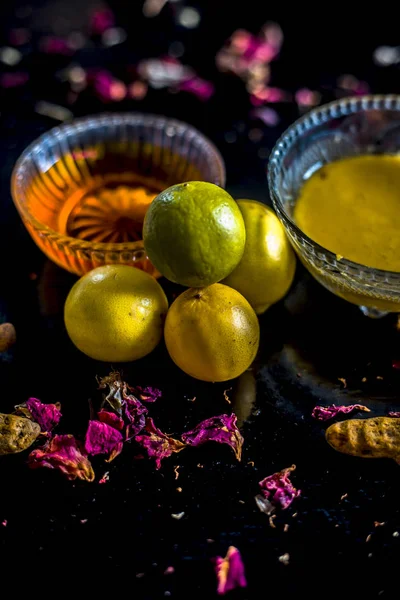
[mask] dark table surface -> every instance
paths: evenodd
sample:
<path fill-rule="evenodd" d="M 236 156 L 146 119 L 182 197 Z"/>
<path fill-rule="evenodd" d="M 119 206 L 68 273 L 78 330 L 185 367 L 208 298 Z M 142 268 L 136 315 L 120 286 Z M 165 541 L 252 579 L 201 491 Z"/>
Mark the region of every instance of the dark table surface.
<path fill-rule="evenodd" d="M 134 459 L 134 450 L 128 449 L 109 466 L 93 461 L 98 476 L 108 469 L 111 479 L 105 484 L 66 481 L 60 474 L 47 470 L 29 471 L 25 453 L 0 459 L 0 571 L 17 590 L 27 589 L 55 596 L 70 588 L 76 594 L 128 594 L 132 598 L 216 597 L 216 583 L 211 559 L 235 545 L 242 554 L 248 581 L 247 589 L 231 593 L 231 598 L 286 597 L 305 592 L 307 597 L 396 598 L 400 552 L 399 467 L 394 461 L 358 459 L 335 453 L 324 440 L 324 426 L 309 415 L 315 404 L 364 403 L 378 416 L 400 408 L 399 392 L 400 374 L 391 364 L 400 358 L 400 336 L 395 315 L 379 320 L 368 320 L 357 309 L 324 290 L 299 266 L 290 294 L 260 318 L 262 333 L 260 351 L 252 370 L 233 382 L 213 385 L 192 380 L 173 365 L 162 345 L 149 357 L 122 368 L 129 384 L 158 386 L 164 394 L 151 411 L 161 430 L 178 433 L 209 416 L 235 410 L 245 441 L 242 463 L 236 462 L 229 448 L 213 444 L 169 458 L 158 472 L 151 461 Z M 129 8 L 122 1 L 113 3 L 117 24 L 128 31 L 128 42 L 110 49 L 91 42 L 72 59 L 85 67 L 107 65 L 117 76 L 126 64 L 164 53 L 170 42 L 179 39 L 187 49 L 182 59 L 215 84 L 216 93 L 208 103 L 186 94 L 152 89 L 143 100 L 105 104 L 86 91 L 69 108 L 75 116 L 106 110 L 143 110 L 171 115 L 193 123 L 215 141 L 227 162 L 228 190 L 237 197 L 250 197 L 268 202 L 265 174 L 267 155 L 278 135 L 300 112 L 293 101 L 275 107 L 282 121 L 272 128 L 251 117 L 251 106 L 241 81 L 217 72 L 213 56 L 233 30 L 242 26 L 256 32 L 267 19 L 279 20 L 286 36 L 280 59 L 273 66 L 273 84 L 292 91 L 304 86 L 320 90 L 325 101 L 338 96 L 336 77 L 349 72 L 368 82 L 374 92 L 400 91 L 398 66 L 378 67 L 372 62 L 372 51 L 379 44 L 396 45 L 400 40 L 388 14 L 356 16 L 344 22 L 337 15 L 309 24 L 309 15 L 291 13 L 283 7 L 268 10 L 257 3 L 196 3 L 203 20 L 194 32 L 177 27 L 173 12 L 179 3 L 168 4 L 157 18 L 144 19 L 140 1 Z M 89 402 L 100 398 L 96 377 L 109 373 L 110 365 L 94 362 L 78 352 L 67 338 L 62 319 L 63 302 L 75 277 L 47 261 L 31 241 L 15 211 L 9 194 L 10 172 L 22 148 L 57 121 L 35 113 L 36 102 L 41 99 L 65 106 L 66 89 L 57 74 L 72 58 L 45 55 L 38 50 L 40 36 L 53 30 L 82 29 L 97 2 L 32 2 L 34 12 L 8 3 L 2 23 L 3 46 L 11 27 L 28 27 L 34 38 L 24 49 L 22 65 L 10 69 L 29 72 L 30 80 L 27 86 L 1 90 L 0 143 L 1 196 L 0 231 L 1 281 L 0 286 L 0 320 L 14 323 L 18 335 L 13 351 L 0 355 L 1 413 L 32 396 L 63 405 L 62 433 L 83 434 L 89 415 Z M 277 513 L 273 528 L 254 502 L 260 479 L 292 464 L 298 466 L 291 479 L 303 493 L 288 510 Z M 286 552 L 290 556 L 288 566 L 278 560 Z M 228 387 L 232 406 L 226 403 L 223 393 Z M 162 282 L 170 296 L 177 290 Z M 185 512 L 180 521 L 170 515 Z M 179 479 L 175 478 L 174 466 L 179 465 Z"/>

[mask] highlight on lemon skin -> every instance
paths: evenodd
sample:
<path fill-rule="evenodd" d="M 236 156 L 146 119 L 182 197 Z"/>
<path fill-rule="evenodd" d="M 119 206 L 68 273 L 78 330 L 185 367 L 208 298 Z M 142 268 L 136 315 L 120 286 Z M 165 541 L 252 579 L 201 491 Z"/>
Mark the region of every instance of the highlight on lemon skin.
<path fill-rule="evenodd" d="M 145 250 L 152 264 L 169 280 L 188 287 L 203 287 L 222 280 L 237 266 L 243 255 L 246 237 L 245 226 L 241 212 L 235 200 L 223 189 L 211 183 L 199 181 L 193 181 L 175 185 L 161 192 L 149 206 L 144 220 L 143 235 Z"/>
<path fill-rule="evenodd" d="M 295 254 L 287 237 L 284 228 L 273 210 L 264 204 L 253 200 L 241 199 L 236 202 L 243 216 L 246 232 L 246 242 L 243 257 L 235 269 L 222 282 L 240 292 L 249 302 L 257 314 L 262 314 L 273 304 L 282 299 L 287 293 L 290 288 L 294 278 L 296 266 L 296 259 Z"/>
<path fill-rule="evenodd" d="M 68 335 L 76 347 L 91 358 L 112 363 L 134 361 L 147 355 L 155 348 L 162 338 L 164 316 L 168 309 L 168 301 L 162 288 L 152 276 L 132 266 L 120 265 L 108 265 L 93 269 L 76 282 L 69 292 L 64 309 L 64 321 Z"/>
<path fill-rule="evenodd" d="M 222 284 L 217 283 L 205 288 L 190 288 L 175 299 L 168 312 L 165 323 L 164 334 L 167 349 L 172 359 L 185 373 L 200 380 L 213 382 L 224 381 L 238 377 L 251 365 L 257 353 L 259 345 L 260 331 L 257 315 L 244 297 L 234 289 Z"/>

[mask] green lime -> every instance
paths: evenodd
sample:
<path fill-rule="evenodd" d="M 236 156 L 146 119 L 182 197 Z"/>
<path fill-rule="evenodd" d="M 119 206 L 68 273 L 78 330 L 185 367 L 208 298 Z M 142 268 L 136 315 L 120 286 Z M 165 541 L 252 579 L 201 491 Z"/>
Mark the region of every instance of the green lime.
<path fill-rule="evenodd" d="M 190 287 L 203 287 L 219 281 L 228 276 L 241 260 L 244 250 L 246 238 L 244 221 L 238 205 L 226 191 L 211 183 L 194 181 L 175 185 L 161 192 L 153 201 L 148 210 L 144 221 L 143 234 L 145 249 L 151 262 L 168 280 Z"/>

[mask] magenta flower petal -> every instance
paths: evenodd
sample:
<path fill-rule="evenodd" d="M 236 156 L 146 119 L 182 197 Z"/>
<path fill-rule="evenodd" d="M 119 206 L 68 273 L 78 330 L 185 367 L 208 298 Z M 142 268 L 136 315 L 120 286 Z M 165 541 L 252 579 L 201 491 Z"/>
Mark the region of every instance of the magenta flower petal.
<path fill-rule="evenodd" d="M 244 566 L 239 550 L 231 545 L 228 550 L 227 554 L 225 558 L 217 557 L 214 560 L 215 570 L 217 578 L 217 593 L 220 595 L 224 595 L 234 589 L 239 587 L 243 588 L 247 587 Z"/>
<path fill-rule="evenodd" d="M 98 418 L 100 422 L 106 423 L 115 429 L 121 432 L 124 427 L 124 422 L 122 418 L 118 415 L 114 413 L 101 409 L 98 413 Z"/>
<path fill-rule="evenodd" d="M 93 12 L 91 16 L 90 23 L 90 30 L 92 34 L 96 35 L 100 35 L 110 28 L 115 25 L 115 18 L 113 12 L 109 9 L 101 9 Z"/>
<path fill-rule="evenodd" d="M 194 78 L 186 80 L 180 83 L 178 87 L 179 91 L 185 91 L 194 95 L 200 99 L 205 101 L 210 99 L 214 93 L 215 89 L 212 83 L 203 79 L 199 77 L 194 77 Z"/>
<path fill-rule="evenodd" d="M 0 87 L 5 88 L 13 88 L 22 86 L 26 84 L 29 80 L 29 74 L 24 72 L 11 72 L 9 73 L 4 73 L 0 75 Z"/>
<path fill-rule="evenodd" d="M 38 423 L 43 433 L 50 433 L 58 424 L 62 416 L 60 409 L 61 407 L 60 403 L 50 404 L 45 404 L 35 398 L 29 398 L 27 402 L 15 407 L 17 413 L 20 413 Z"/>
<path fill-rule="evenodd" d="M 89 423 L 85 438 L 85 452 L 89 455 L 106 454 L 110 455 L 109 461 L 116 457 L 122 450 L 123 444 L 123 435 L 116 429 L 104 422 L 92 420 Z"/>
<path fill-rule="evenodd" d="M 159 398 L 162 396 L 162 393 L 159 389 L 151 387 L 147 387 L 143 388 L 141 387 L 136 387 L 136 389 L 139 393 L 139 396 L 140 400 L 148 402 L 154 402 Z"/>
<path fill-rule="evenodd" d="M 56 435 L 45 444 L 42 448 L 38 448 L 32 451 L 28 458 L 28 464 L 32 469 L 43 467 L 60 470 L 68 479 L 73 480 L 77 478 L 91 482 L 95 476 L 92 466 L 86 455 L 82 452 L 79 444 L 73 435 Z"/>
<path fill-rule="evenodd" d="M 318 406 L 315 406 L 312 412 L 312 417 L 322 421 L 325 421 L 333 418 L 339 414 L 348 414 L 354 411 L 370 412 L 370 409 L 363 405 L 356 404 L 354 405 L 347 405 L 349 406 L 342 405 Z"/>
<path fill-rule="evenodd" d="M 129 440 L 136 436 L 146 425 L 146 416 L 148 412 L 147 408 L 141 404 L 141 402 L 134 397 L 132 395 L 130 398 L 126 398 L 123 410 L 123 415 L 127 424 L 125 432 L 125 439 Z"/>
<path fill-rule="evenodd" d="M 392 411 L 388 413 L 388 416 L 394 418 L 400 418 L 400 412 L 396 411 Z"/>
<path fill-rule="evenodd" d="M 292 466 L 267 477 L 259 482 L 264 498 L 270 501 L 275 507 L 279 507 L 282 509 L 288 508 L 292 503 L 301 493 L 301 491 L 294 488 L 290 480 L 290 473 L 295 470 L 296 466 L 292 464 Z"/>
<path fill-rule="evenodd" d="M 152 418 L 147 418 L 146 421 L 145 434 L 139 435 L 136 436 L 135 440 L 147 450 L 148 456 L 155 459 L 156 463 L 156 468 L 159 469 L 161 465 L 161 461 L 165 458 L 170 456 L 174 453 L 179 452 L 185 448 L 185 444 L 167 435 L 161 431 L 155 426 Z"/>
<path fill-rule="evenodd" d="M 47 54 L 57 54 L 66 56 L 71 55 L 73 51 L 65 39 L 53 36 L 47 36 L 42 39 L 40 43 L 40 47 L 41 51 Z"/>
<path fill-rule="evenodd" d="M 237 459 L 240 461 L 241 457 L 243 442 L 244 441 L 236 424 L 237 418 L 233 412 L 231 416 L 224 414 L 219 416 L 215 416 L 205 420 L 197 425 L 193 430 L 182 434 L 182 440 L 188 445 L 193 446 L 197 446 L 210 441 L 214 441 L 219 443 L 228 444 L 233 450 Z"/>

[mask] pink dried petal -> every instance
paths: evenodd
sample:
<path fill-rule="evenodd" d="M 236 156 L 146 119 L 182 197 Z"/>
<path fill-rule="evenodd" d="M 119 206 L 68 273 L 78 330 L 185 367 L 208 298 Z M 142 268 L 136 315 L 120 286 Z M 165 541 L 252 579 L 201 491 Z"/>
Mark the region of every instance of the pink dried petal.
<path fill-rule="evenodd" d="M 310 107 L 318 105 L 321 99 L 321 96 L 319 92 L 311 90 L 306 88 L 300 88 L 295 94 L 295 100 L 297 104 L 301 106 Z"/>
<path fill-rule="evenodd" d="M 394 360 L 392 363 L 392 368 L 398 370 L 400 369 L 400 360 Z"/>
<path fill-rule="evenodd" d="M 388 416 L 394 418 L 400 418 L 400 412 L 396 411 L 392 411 L 388 413 Z"/>
<path fill-rule="evenodd" d="M 325 421 L 333 418 L 340 413 L 344 414 L 348 414 L 354 411 L 370 412 L 370 409 L 362 405 L 357 404 L 353 405 L 347 405 L 349 406 L 342 405 L 318 406 L 315 406 L 312 412 L 312 417 L 322 421 Z"/>
<path fill-rule="evenodd" d="M 370 87 L 367 82 L 358 80 L 355 76 L 350 74 L 346 74 L 338 78 L 338 86 L 343 89 L 355 94 L 356 95 L 362 95 L 370 93 Z"/>
<path fill-rule="evenodd" d="M 9 73 L 4 73 L 0 75 L 0 87 L 5 88 L 13 88 L 22 86 L 29 81 L 29 77 L 28 73 L 22 72 L 11 72 Z"/>
<path fill-rule="evenodd" d="M 195 77 L 179 84 L 178 89 L 182 91 L 185 91 L 194 95 L 200 99 L 205 101 L 210 99 L 214 93 L 215 89 L 212 83 L 203 79 L 199 77 Z"/>
<path fill-rule="evenodd" d="M 30 414 L 31 419 L 38 423 L 43 433 L 51 432 L 58 424 L 62 416 L 60 409 L 61 405 L 60 403 L 50 404 L 44 404 L 39 400 L 35 398 L 29 398 L 27 402 L 20 406 L 27 409 Z"/>
<path fill-rule="evenodd" d="M 8 36 L 9 43 L 14 46 L 20 46 L 25 44 L 29 42 L 31 37 L 31 33 L 28 29 L 24 28 L 14 28 L 9 31 Z"/>
<path fill-rule="evenodd" d="M 172 455 L 174 453 L 179 452 L 185 448 L 185 444 L 163 433 L 155 426 L 152 418 L 147 418 L 145 430 L 146 434 L 136 436 L 135 440 L 147 450 L 148 456 L 154 458 L 156 462 L 156 468 L 159 469 L 161 465 L 161 460 Z"/>
<path fill-rule="evenodd" d="M 46 443 L 42 448 L 38 448 L 32 451 L 28 458 L 28 464 L 32 469 L 43 467 L 60 470 L 68 479 L 73 480 L 77 478 L 91 482 L 94 480 L 95 476 L 92 466 L 87 457 L 82 452 L 78 443 L 73 435 L 56 435 Z"/>
<path fill-rule="evenodd" d="M 225 558 L 217 557 L 214 560 L 215 570 L 218 584 L 217 587 L 217 592 L 219 595 L 223 595 L 236 588 L 243 588 L 247 587 L 247 583 L 245 575 L 244 565 L 239 551 L 236 547 L 230 546 L 226 555 Z"/>
<path fill-rule="evenodd" d="M 280 118 L 277 112 L 273 109 L 269 107 L 259 107 L 261 108 L 256 108 L 252 110 L 251 115 L 256 118 L 260 119 L 265 125 L 272 127 L 276 126 L 280 123 Z"/>
<path fill-rule="evenodd" d="M 197 446 L 210 441 L 227 444 L 232 448 L 236 457 L 240 461 L 241 457 L 243 442 L 244 441 L 236 424 L 237 418 L 233 412 L 230 416 L 225 414 L 219 416 L 215 416 L 205 420 L 197 425 L 193 430 L 182 434 L 182 440 L 187 444 L 193 446 Z"/>
<path fill-rule="evenodd" d="M 272 503 L 276 507 L 280 507 L 282 510 L 288 508 L 292 503 L 301 493 L 301 491 L 294 488 L 290 480 L 290 473 L 295 470 L 296 466 L 292 464 L 292 466 L 265 478 L 259 482 L 264 497 Z"/>
<path fill-rule="evenodd" d="M 66 56 L 71 55 L 73 51 L 65 39 L 54 36 L 48 36 L 43 38 L 40 42 L 40 47 L 41 51 L 47 54 L 57 54 Z"/>
<path fill-rule="evenodd" d="M 115 429 L 121 432 L 124 427 L 124 422 L 122 418 L 118 415 L 114 413 L 101 409 L 97 414 L 99 421 L 100 421 L 109 425 Z"/>
<path fill-rule="evenodd" d="M 92 420 L 89 423 L 85 438 L 85 451 L 88 455 L 107 454 L 111 455 L 108 461 L 112 460 L 122 451 L 123 445 L 123 435 L 116 429 L 104 422 Z"/>
<path fill-rule="evenodd" d="M 125 432 L 125 439 L 129 440 L 136 436 L 146 425 L 146 416 L 148 412 L 147 408 L 141 404 L 141 402 L 132 396 L 131 398 L 126 398 L 123 410 L 123 415 L 127 424 Z"/>
<path fill-rule="evenodd" d="M 269 22 L 264 25 L 262 33 L 266 41 L 270 44 L 279 52 L 282 46 L 284 37 L 283 32 L 279 24 L 275 22 Z"/>
<path fill-rule="evenodd" d="M 249 32 L 245 30 L 240 29 L 235 31 L 232 35 L 230 41 L 229 39 L 228 44 L 234 48 L 238 53 L 243 53 L 247 51 L 251 44 L 253 39 L 253 35 Z"/>
<path fill-rule="evenodd" d="M 96 35 L 100 35 L 104 33 L 108 29 L 115 25 L 115 18 L 113 13 L 110 9 L 107 8 L 94 11 L 90 19 L 90 30 L 92 34 Z"/>
<path fill-rule="evenodd" d="M 136 389 L 139 393 L 139 396 L 140 400 L 148 402 L 154 402 L 159 398 L 162 396 L 162 391 L 158 389 L 153 387 L 146 387 L 144 388 L 140 387 L 136 387 Z"/>

